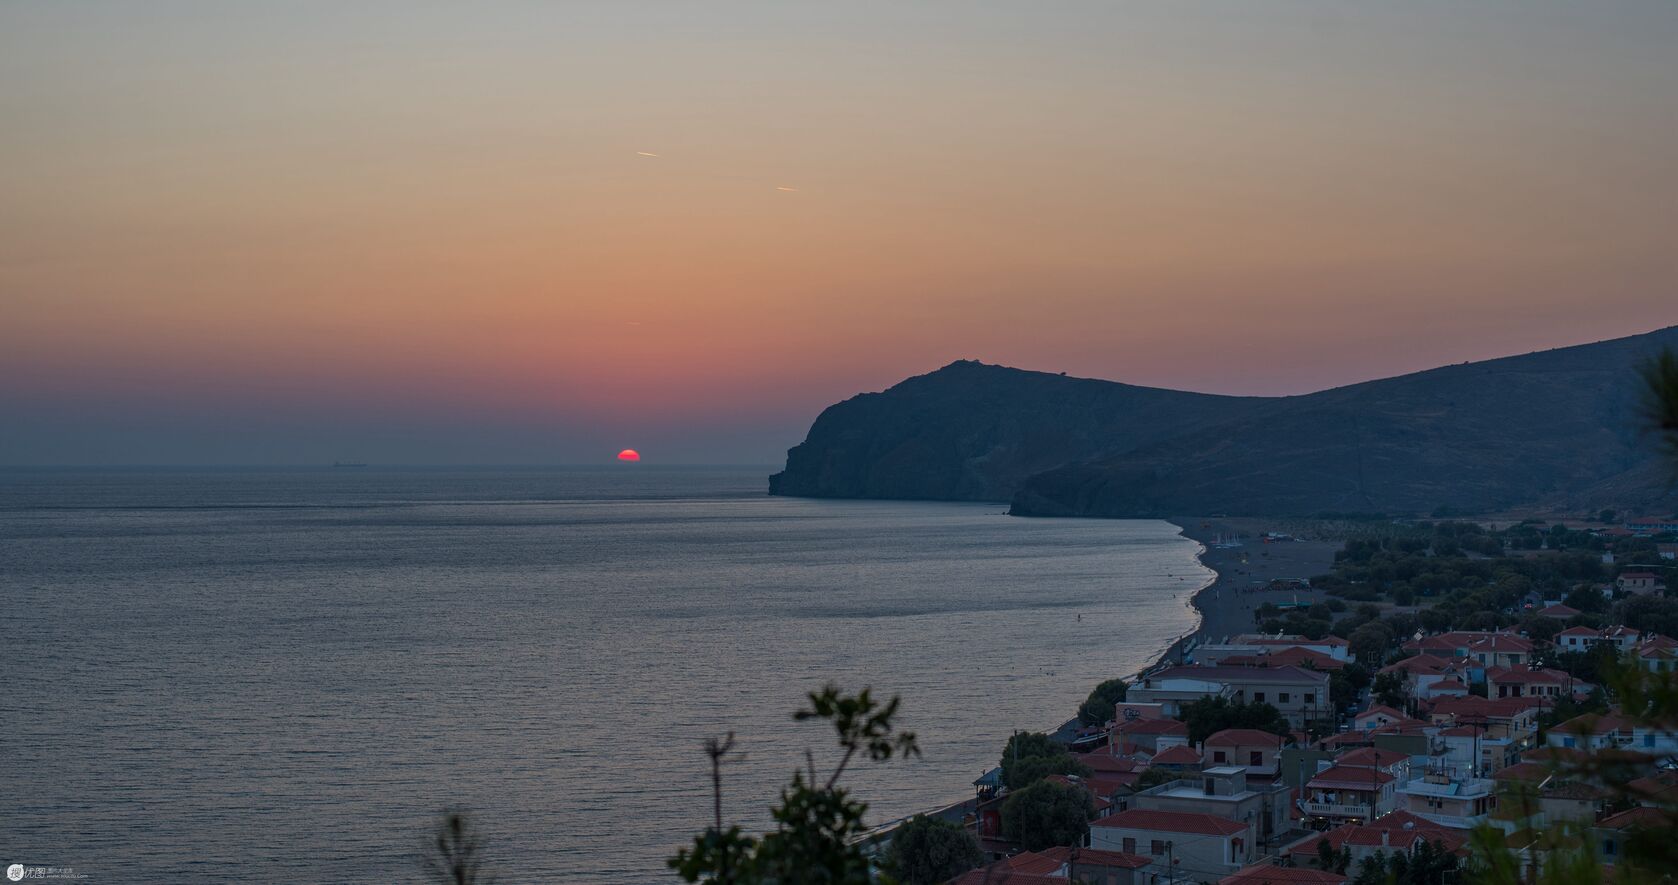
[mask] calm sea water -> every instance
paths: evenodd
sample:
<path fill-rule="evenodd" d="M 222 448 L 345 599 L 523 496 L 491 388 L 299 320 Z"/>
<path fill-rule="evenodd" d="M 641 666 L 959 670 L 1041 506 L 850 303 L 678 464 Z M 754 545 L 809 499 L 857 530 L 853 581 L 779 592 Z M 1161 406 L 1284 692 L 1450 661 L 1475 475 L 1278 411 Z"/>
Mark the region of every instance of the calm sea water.
<path fill-rule="evenodd" d="M 998 505 L 821 501 L 766 498 L 764 469 L 663 469 L 641 466 L 605 469 L 477 470 L 0 471 L 0 597 L 5 611 L 0 726 L 0 862 L 69 867 L 93 882 L 381 882 L 418 880 L 417 849 L 441 808 L 469 806 L 489 835 L 491 862 L 503 881 L 671 882 L 662 859 L 710 819 L 704 737 L 736 731 L 745 757 L 727 768 L 725 813 L 745 826 L 763 826 L 777 789 L 810 747 L 821 765 L 837 757 L 821 727 L 791 721 L 804 693 L 828 680 L 904 695 L 904 725 L 920 732 L 925 759 L 857 768 L 851 782 L 881 821 L 966 796 L 1014 727 L 1048 728 L 1065 719 L 1095 681 L 1135 671 L 1194 620 L 1186 600 L 1210 575 L 1194 561 L 1195 546 L 1162 521 L 1015 520 Z"/>

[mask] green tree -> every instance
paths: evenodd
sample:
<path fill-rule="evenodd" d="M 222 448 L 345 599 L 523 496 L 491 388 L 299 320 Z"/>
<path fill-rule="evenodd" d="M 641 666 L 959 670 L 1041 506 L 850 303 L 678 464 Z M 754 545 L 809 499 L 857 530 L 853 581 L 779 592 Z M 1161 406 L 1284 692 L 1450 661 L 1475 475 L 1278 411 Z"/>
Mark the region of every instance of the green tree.
<path fill-rule="evenodd" d="M 1121 679 L 1109 679 L 1094 688 L 1078 710 L 1078 718 L 1083 724 L 1093 726 L 1103 725 L 1115 718 L 1117 704 L 1125 699 L 1128 689 L 1128 683 Z"/>
<path fill-rule="evenodd" d="M 957 823 L 917 814 L 894 832 L 884 860 L 884 868 L 903 885 L 938 885 L 982 864 L 983 856 L 979 843 L 970 830 Z"/>
<path fill-rule="evenodd" d="M 1000 762 L 1003 784 L 1011 790 L 1019 790 L 1051 775 L 1069 775 L 1088 776 L 1091 770 L 1073 758 L 1066 747 L 1052 740 L 1048 735 L 1038 732 L 1021 732 L 1013 734 L 1005 745 Z"/>
<path fill-rule="evenodd" d="M 920 754 L 914 733 L 895 730 L 892 723 L 901 703 L 897 696 L 884 703 L 874 700 L 869 688 L 850 696 L 831 685 L 809 695 L 810 706 L 794 713 L 796 720 L 820 719 L 831 724 L 845 753 L 826 781 L 819 781 L 812 762 L 808 772 L 795 772 L 790 785 L 782 790 L 779 803 L 770 809 L 777 828 L 760 839 L 743 834 L 738 826 L 722 826 L 720 766 L 731 751 L 734 736 L 708 742 L 713 782 L 714 824 L 695 838 L 692 845 L 679 850 L 667 863 L 686 881 L 734 885 L 806 882 L 865 884 L 871 881 L 870 864 L 862 849 L 866 806 L 837 785 L 848 765 L 859 754 L 877 762 Z"/>
<path fill-rule="evenodd" d="M 1080 844 L 1090 828 L 1088 822 L 1094 815 L 1092 796 L 1084 789 L 1052 781 L 1040 781 L 1024 789 L 1013 793 L 1004 801 L 1001 811 L 1003 833 L 1005 837 L 1019 842 L 1027 851 L 1038 851 L 1052 847 Z"/>
<path fill-rule="evenodd" d="M 1226 698 L 1208 696 L 1182 705 L 1180 718 L 1188 726 L 1190 744 L 1198 744 L 1211 735 L 1226 729 L 1237 728 L 1257 729 L 1285 736 L 1292 731 L 1285 717 L 1272 705 L 1265 703 L 1249 704 L 1231 701 Z"/>
<path fill-rule="evenodd" d="M 1370 677 L 1367 669 L 1357 663 L 1351 663 L 1339 670 L 1329 672 L 1330 684 L 1330 699 L 1337 713 L 1343 713 L 1355 703 L 1361 691 L 1370 684 Z"/>
<path fill-rule="evenodd" d="M 1406 706 L 1407 697 L 1404 677 L 1397 672 L 1377 674 L 1373 682 L 1372 692 L 1377 703 L 1403 710 Z"/>
<path fill-rule="evenodd" d="M 1148 767 L 1138 777 L 1134 789 L 1139 791 L 1147 789 L 1182 778 L 1182 773 L 1164 768 Z"/>
<path fill-rule="evenodd" d="M 1393 643 L 1393 636 L 1388 626 L 1379 621 L 1370 621 L 1356 628 L 1348 638 L 1351 653 L 1357 661 L 1381 661 Z"/>

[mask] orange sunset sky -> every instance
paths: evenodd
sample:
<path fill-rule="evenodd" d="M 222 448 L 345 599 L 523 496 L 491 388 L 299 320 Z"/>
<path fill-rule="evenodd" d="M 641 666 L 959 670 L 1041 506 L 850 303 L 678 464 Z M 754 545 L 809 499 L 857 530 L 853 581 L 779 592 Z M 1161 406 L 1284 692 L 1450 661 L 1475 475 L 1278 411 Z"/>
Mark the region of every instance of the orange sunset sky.
<path fill-rule="evenodd" d="M 54 3 L 0 5 L 0 463 L 605 463 L 632 446 L 650 463 L 774 463 L 826 404 L 964 358 L 1147 384 L 1228 393 L 1295 393 L 1450 363 L 1646 331 L 1678 319 L 1678 2 L 1416 2 L 684 3 Z"/>

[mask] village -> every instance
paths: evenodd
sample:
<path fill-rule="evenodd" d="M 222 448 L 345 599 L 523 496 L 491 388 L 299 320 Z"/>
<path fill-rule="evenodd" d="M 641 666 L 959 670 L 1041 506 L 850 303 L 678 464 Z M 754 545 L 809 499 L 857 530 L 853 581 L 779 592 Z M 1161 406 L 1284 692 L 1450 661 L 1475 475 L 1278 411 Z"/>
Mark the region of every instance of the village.
<path fill-rule="evenodd" d="M 1558 850 L 1557 832 L 1576 834 L 1567 847 L 1610 867 L 1639 829 L 1664 826 L 1678 790 L 1678 733 L 1617 706 L 1612 682 L 1628 668 L 1655 675 L 1678 671 L 1678 638 L 1646 627 L 1678 613 L 1678 602 L 1664 598 L 1678 551 L 1673 520 L 1642 520 L 1599 526 L 1545 526 L 1531 520 L 1495 531 L 1463 522 L 1431 524 L 1338 545 L 1330 575 L 1253 580 L 1242 608 L 1253 628 L 1233 635 L 1198 633 L 1129 681 L 1105 683 L 1084 707 L 1083 720 L 1051 734 L 1015 734 L 998 765 L 975 782 L 975 796 L 931 816 L 966 830 L 978 844 L 982 865 L 950 881 L 958 883 L 1141 885 L 1457 881 L 1481 839 L 1524 868 L 1536 868 L 1538 855 Z M 1224 542 L 1218 591 L 1250 554 Z M 1258 539 L 1268 552 L 1296 539 L 1274 532 Z M 1081 828 L 1064 810 L 1087 804 Z M 882 845 L 907 821 L 876 834 Z M 1095 723 L 1092 704 L 1109 718 Z"/>

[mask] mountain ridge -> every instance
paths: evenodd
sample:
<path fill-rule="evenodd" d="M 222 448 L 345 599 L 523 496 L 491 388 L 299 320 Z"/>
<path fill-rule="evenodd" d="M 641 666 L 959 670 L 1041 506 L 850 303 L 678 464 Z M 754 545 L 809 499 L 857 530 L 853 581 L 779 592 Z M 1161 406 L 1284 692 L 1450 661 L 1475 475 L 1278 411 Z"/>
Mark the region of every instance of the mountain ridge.
<path fill-rule="evenodd" d="M 1637 335 L 1441 367 L 1284 397 L 1243 397 L 1172 390 L 962 361 L 831 406 L 817 418 L 804 442 L 789 451 L 786 469 L 770 478 L 770 494 L 817 497 L 1008 501 L 1018 515 L 1142 517 L 1219 512 L 1252 515 L 1309 515 L 1320 512 L 1487 512 L 1522 506 L 1669 506 L 1678 502 L 1670 485 L 1648 489 L 1656 447 L 1639 430 L 1637 362 L 1663 347 L 1678 347 L 1678 325 Z"/>

